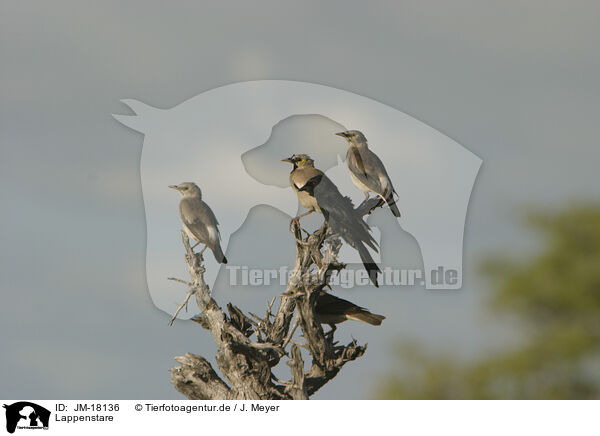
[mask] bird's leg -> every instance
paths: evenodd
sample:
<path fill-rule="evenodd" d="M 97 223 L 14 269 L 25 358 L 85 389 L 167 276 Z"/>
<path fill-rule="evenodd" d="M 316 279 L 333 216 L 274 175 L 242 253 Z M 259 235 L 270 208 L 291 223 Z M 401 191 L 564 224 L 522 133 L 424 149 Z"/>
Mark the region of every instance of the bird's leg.
<path fill-rule="evenodd" d="M 305 213 L 294 218 L 290 221 L 290 227 L 289 225 L 290 232 L 294 232 L 292 231 L 292 227 L 294 223 L 302 230 L 308 235 L 309 234 L 306 230 L 302 229 L 299 222 L 301 218 L 313 213 L 313 210 L 310 210 Z"/>
<path fill-rule="evenodd" d="M 333 335 L 337 328 L 334 323 L 329 324 L 331 330 L 324 335 L 329 338 L 332 342 L 333 340 Z"/>
<path fill-rule="evenodd" d="M 202 243 L 200 241 L 198 242 L 191 247 L 192 251 L 200 244 Z M 207 247 L 207 245 L 205 245 L 205 247 L 201 250 L 199 254 L 202 255 L 206 249 Z"/>
<path fill-rule="evenodd" d="M 198 255 L 199 255 L 202 261 L 204 260 L 203 255 L 203 254 L 207 247 L 207 245 L 205 245 L 203 249 L 198 253 L 195 254 Z M 198 242 L 192 247 L 191 248 L 191 249 L 193 253 L 194 248 L 200 244 L 202 242 Z"/>

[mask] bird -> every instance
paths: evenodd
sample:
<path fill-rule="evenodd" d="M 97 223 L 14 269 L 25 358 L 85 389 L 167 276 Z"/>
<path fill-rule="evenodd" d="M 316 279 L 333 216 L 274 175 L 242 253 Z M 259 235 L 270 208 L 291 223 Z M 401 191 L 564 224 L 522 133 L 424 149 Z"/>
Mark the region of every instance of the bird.
<path fill-rule="evenodd" d="M 380 326 L 386 316 L 374 314 L 367 310 L 349 301 L 342 299 L 323 291 L 318 295 L 315 310 L 317 317 L 317 321 L 322 324 L 329 324 L 334 329 L 336 324 L 349 320 L 361 321 L 374 326 Z"/>
<path fill-rule="evenodd" d="M 349 198 L 342 195 L 334 183 L 321 171 L 314 167 L 314 160 L 305 154 L 299 154 L 281 160 L 293 164 L 293 168 L 290 174 L 290 183 L 300 202 L 309 211 L 291 220 L 297 222 L 303 217 L 313 212 L 317 212 L 323 214 L 326 222 L 330 227 L 333 233 L 340 235 L 350 246 L 357 250 L 370 279 L 378 288 L 377 273 L 381 271 L 373 259 L 367 247 L 377 251 L 377 243 L 370 233 L 370 227 L 355 213 L 353 204 Z"/>
<path fill-rule="evenodd" d="M 396 204 L 394 197 L 396 193 L 391 180 L 380 158 L 372 151 L 368 147 L 367 140 L 363 133 L 357 130 L 348 130 L 335 134 L 345 139 L 349 144 L 346 157 L 346 162 L 353 182 L 365 195 L 367 201 L 369 198 L 369 192 L 373 192 L 387 203 L 395 217 L 400 218 L 401 214 Z"/>
<path fill-rule="evenodd" d="M 182 196 L 179 205 L 180 217 L 185 231 L 190 238 L 197 242 L 192 248 L 193 249 L 199 244 L 206 244 L 200 253 L 201 254 L 209 247 L 218 263 L 227 264 L 227 260 L 222 250 L 220 243 L 220 233 L 218 227 L 218 222 L 212 210 L 202 199 L 202 193 L 199 187 L 193 182 L 185 182 L 178 185 L 169 185 L 169 188 L 177 190 Z"/>

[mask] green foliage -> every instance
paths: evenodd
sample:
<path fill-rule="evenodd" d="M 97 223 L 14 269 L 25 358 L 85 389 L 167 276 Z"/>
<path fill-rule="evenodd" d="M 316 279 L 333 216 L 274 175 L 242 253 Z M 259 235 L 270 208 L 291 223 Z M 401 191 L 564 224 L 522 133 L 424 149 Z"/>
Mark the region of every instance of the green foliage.
<path fill-rule="evenodd" d="M 461 363 L 451 356 L 433 356 L 413 346 L 401 348 L 398 354 L 402 373 L 391 373 L 378 391 L 378 397 L 390 399 L 418 398 L 423 399 L 583 399 L 600 398 L 600 207 L 581 206 L 556 214 L 535 214 L 530 217 L 530 224 L 540 231 L 546 244 L 540 254 L 524 262 L 509 261 L 506 257 L 491 259 L 484 263 L 483 270 L 491 279 L 492 287 L 491 310 L 508 314 L 518 321 L 523 338 L 522 345 L 470 363 Z"/>

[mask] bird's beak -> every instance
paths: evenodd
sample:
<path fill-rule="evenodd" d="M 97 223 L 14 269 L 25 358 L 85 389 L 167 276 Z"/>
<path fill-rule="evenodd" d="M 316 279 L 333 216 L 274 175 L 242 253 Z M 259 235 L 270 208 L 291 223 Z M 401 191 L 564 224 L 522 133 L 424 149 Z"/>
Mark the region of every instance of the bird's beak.
<path fill-rule="evenodd" d="M 172 189 L 174 189 L 178 190 L 178 185 L 169 185 L 168 187 Z"/>
<path fill-rule="evenodd" d="M 283 162 L 286 162 L 293 163 L 293 160 L 290 158 L 285 158 L 280 160 Z"/>
<path fill-rule="evenodd" d="M 345 138 L 347 137 L 347 136 L 346 132 L 337 132 L 339 133 L 335 133 L 335 135 Z"/>

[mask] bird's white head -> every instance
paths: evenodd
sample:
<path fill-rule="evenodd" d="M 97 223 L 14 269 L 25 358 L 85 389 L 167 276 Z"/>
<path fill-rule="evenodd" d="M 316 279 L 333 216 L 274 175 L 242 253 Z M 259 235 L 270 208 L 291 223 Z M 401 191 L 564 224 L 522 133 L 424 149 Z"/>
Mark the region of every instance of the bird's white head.
<path fill-rule="evenodd" d="M 367 146 L 367 142 L 366 138 L 363 133 L 357 130 L 349 130 L 345 131 L 336 133 L 336 135 L 342 137 L 348 141 L 351 146 Z"/>
<path fill-rule="evenodd" d="M 195 183 L 191 182 L 185 182 L 178 185 L 169 185 L 169 188 L 177 190 L 184 197 L 196 197 L 201 199 L 201 191 L 199 187 Z"/>

